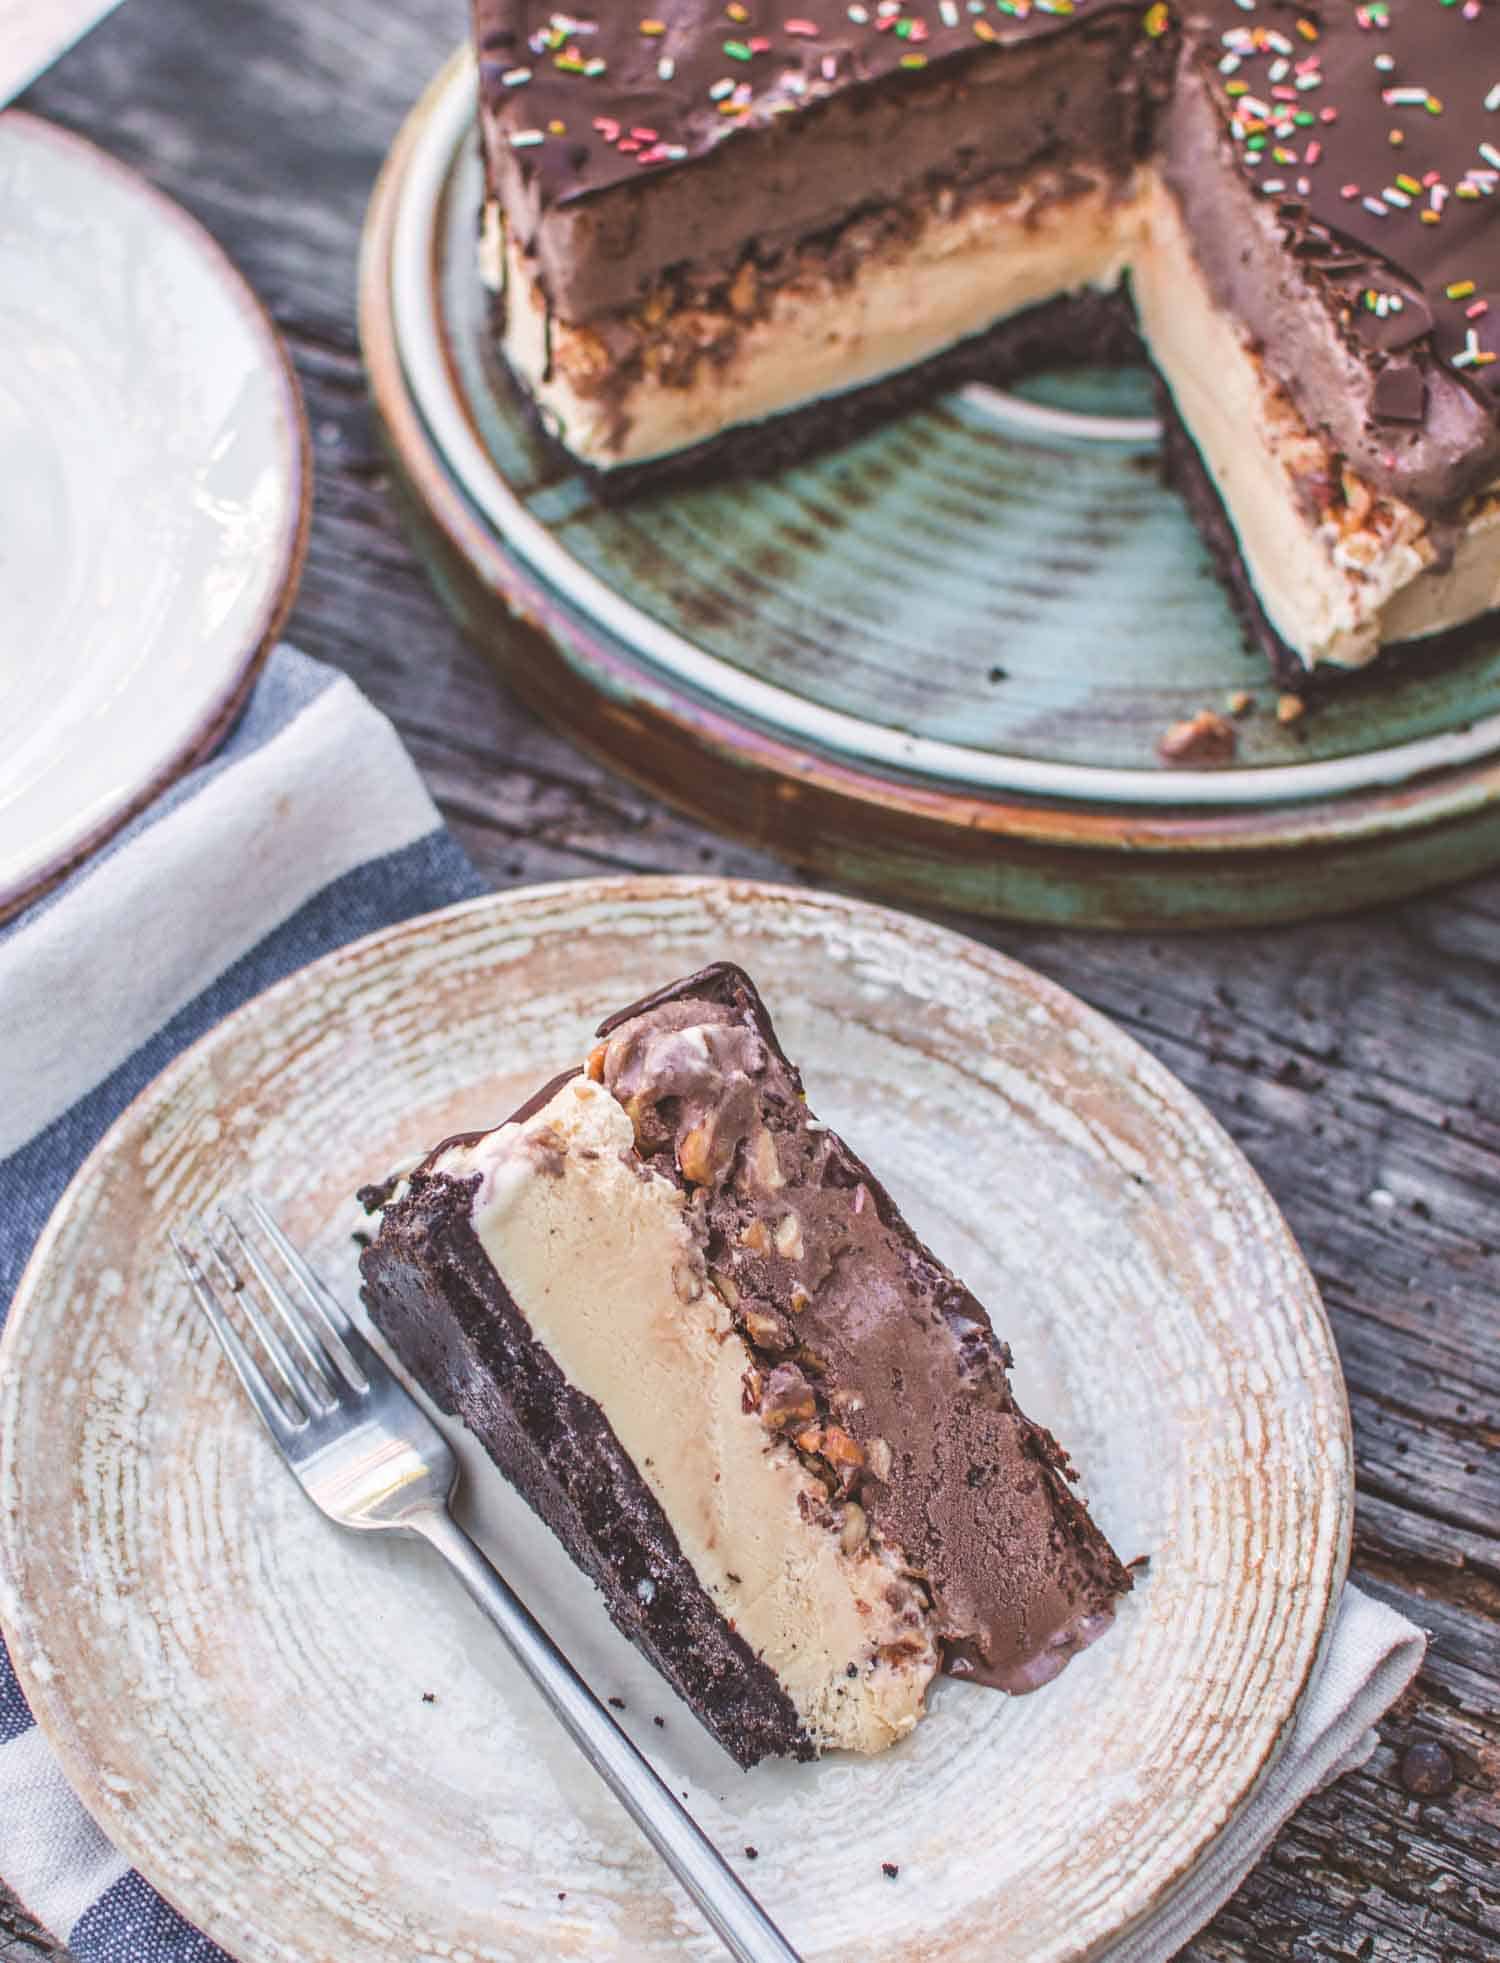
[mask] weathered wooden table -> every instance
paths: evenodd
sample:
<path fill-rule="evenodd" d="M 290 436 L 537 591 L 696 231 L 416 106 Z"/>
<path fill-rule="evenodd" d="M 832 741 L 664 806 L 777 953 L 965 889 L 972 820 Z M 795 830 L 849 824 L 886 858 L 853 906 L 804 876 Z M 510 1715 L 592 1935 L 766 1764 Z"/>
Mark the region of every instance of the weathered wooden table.
<path fill-rule="evenodd" d="M 1500 1955 L 1500 875 L 1421 903 L 1332 924 L 1199 938 L 1106 938 L 1014 927 L 975 930 L 1111 1013 L 1178 1072 L 1234 1132 L 1279 1198 L 1320 1280 L 1341 1347 L 1354 1413 L 1359 1492 L 1355 1563 L 1360 1581 L 1431 1631 L 1429 1659 L 1368 1765 L 1304 1807 L 1235 1899 L 1185 1954 L 1195 1959 L 1346 1957 L 1441 1963 Z M 88 135 L 142 170 L 207 223 L 264 296 L 293 351 L 307 398 L 318 475 L 311 552 L 291 632 L 304 649 L 344 668 L 397 723 L 452 825 L 495 886 L 615 870 L 686 870 L 789 877 L 785 868 L 711 835 L 588 763 L 516 704 L 450 627 L 398 530 L 366 406 L 354 333 L 355 250 L 366 200 L 380 160 L 409 104 L 466 26 L 461 0 L 255 0 L 231 7 L 192 0 L 132 0 L 29 93 L 26 105 Z M 57 1954 L 0 1888 L 0 1963 Z M 1423 1794 L 1412 1746 L 1437 1744 L 1452 1788 Z"/>

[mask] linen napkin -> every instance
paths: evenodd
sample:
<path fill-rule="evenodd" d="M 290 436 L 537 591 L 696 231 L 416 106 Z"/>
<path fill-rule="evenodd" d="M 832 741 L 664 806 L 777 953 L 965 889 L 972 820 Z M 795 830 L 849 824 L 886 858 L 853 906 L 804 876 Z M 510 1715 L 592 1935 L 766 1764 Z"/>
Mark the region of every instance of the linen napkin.
<path fill-rule="evenodd" d="M 1240 1885 L 1287 1820 L 1310 1795 L 1366 1761 L 1378 1745 L 1374 1726 L 1415 1676 L 1425 1652 L 1426 1636 L 1394 1609 L 1346 1583 L 1324 1652 L 1295 1716 L 1290 1737 L 1247 1805 L 1227 1824 L 1165 1903 L 1107 1950 L 1107 1963 L 1166 1963 L 1203 1927 Z"/>
<path fill-rule="evenodd" d="M 75 1168 L 115 1116 L 180 1050 L 274 980 L 360 934 L 484 890 L 435 810 L 390 724 L 342 677 L 286 647 L 276 651 L 242 719 L 216 756 L 170 790 L 71 879 L 0 932 L 0 1323 L 30 1250 Z M 29 1713 L 0 1640 L 0 1875 L 82 1963 L 204 1963 L 224 1955 L 132 1872 L 77 1800 Z M 1165 1963 L 1231 1894 L 1293 1810 L 1320 1785 L 1364 1760 L 1375 1744 L 1372 1726 L 1417 1670 L 1424 1639 L 1393 1611 L 1349 1587 L 1287 1746 L 1247 1807 L 1230 1823 L 1166 1905 L 1112 1948 L 1111 1963 Z"/>
<path fill-rule="evenodd" d="M 76 1167 L 121 1110 L 180 1051 L 247 999 L 328 950 L 375 929 L 486 890 L 441 820 L 392 726 L 345 677 L 287 647 L 276 649 L 241 718 L 217 754 L 170 789 L 71 878 L 0 931 L 0 1325 L 31 1249 Z M 0 1638 L 0 1877 L 82 1963 L 206 1963 L 224 1953 L 186 1923 L 113 1849 L 74 1795 L 27 1709 Z"/>

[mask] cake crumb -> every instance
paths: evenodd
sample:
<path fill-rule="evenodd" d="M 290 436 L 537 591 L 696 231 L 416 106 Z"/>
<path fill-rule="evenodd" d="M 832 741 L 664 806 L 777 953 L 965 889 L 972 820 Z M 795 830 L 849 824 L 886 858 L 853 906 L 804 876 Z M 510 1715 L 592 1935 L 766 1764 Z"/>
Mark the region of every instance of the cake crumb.
<path fill-rule="evenodd" d="M 609 1706 L 615 1709 L 623 1712 L 628 1708 L 624 1699 L 616 1695 L 611 1695 L 606 1699 Z"/>
<path fill-rule="evenodd" d="M 1444 1747 L 1435 1742 L 1422 1740 L 1408 1746 L 1399 1763 L 1399 1775 L 1403 1786 L 1408 1792 L 1425 1797 L 1441 1796 L 1451 1790 L 1455 1782 L 1455 1769 L 1451 1756 Z"/>
<path fill-rule="evenodd" d="M 1278 698 L 1276 710 L 1277 721 L 1283 725 L 1289 725 L 1300 719 L 1305 712 L 1306 704 L 1303 698 L 1293 693 L 1283 693 Z"/>
<path fill-rule="evenodd" d="M 665 1718 L 659 1715 L 653 1716 L 653 1724 L 659 1728 L 665 1728 Z"/>
<path fill-rule="evenodd" d="M 557 1898 L 559 1902 L 565 1901 L 567 1898 L 566 1891 L 558 1891 Z"/>
<path fill-rule="evenodd" d="M 1227 763 L 1233 759 L 1237 745 L 1236 733 L 1229 722 L 1212 710 L 1204 709 L 1192 718 L 1171 725 L 1158 742 L 1158 755 L 1167 763 L 1215 764 Z"/>
<path fill-rule="evenodd" d="M 882 1873 L 888 1879 L 893 1880 L 897 1878 L 900 1872 L 899 1865 L 886 1860 L 882 1865 Z"/>
<path fill-rule="evenodd" d="M 1236 717 L 1242 717 L 1248 713 L 1253 705 L 1253 697 L 1250 691 L 1241 689 L 1233 692 L 1228 696 L 1226 706 L 1229 714 Z"/>
<path fill-rule="evenodd" d="M 754 1860 L 758 1858 L 758 1850 L 755 1846 L 747 1844 L 743 1850 L 747 1859 Z"/>
<path fill-rule="evenodd" d="M 422 1694 L 422 1702 L 427 1705 L 435 1704 L 436 1700 L 435 1694 L 430 1691 L 424 1691 Z"/>

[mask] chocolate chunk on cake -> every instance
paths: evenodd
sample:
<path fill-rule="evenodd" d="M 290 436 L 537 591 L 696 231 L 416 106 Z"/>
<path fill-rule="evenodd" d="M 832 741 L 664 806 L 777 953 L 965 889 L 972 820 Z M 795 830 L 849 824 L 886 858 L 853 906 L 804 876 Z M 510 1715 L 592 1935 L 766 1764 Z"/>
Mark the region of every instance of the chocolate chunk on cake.
<path fill-rule="evenodd" d="M 1039 1688 L 1104 1631 L 1131 1579 L 1087 1514 L 1057 1440 L 1019 1411 L 1008 1382 L 1008 1354 L 979 1303 L 917 1239 L 870 1170 L 812 1114 L 754 987 L 740 969 L 719 964 L 611 1017 L 583 1067 L 551 1082 L 499 1128 L 448 1140 L 396 1183 L 361 1195 L 382 1220 L 360 1263 L 371 1320 L 442 1409 L 461 1418 L 600 1589 L 611 1613 L 736 1760 L 885 1749 L 913 1729 L 938 1670 L 1017 1694 Z"/>
<path fill-rule="evenodd" d="M 1162 382 L 1171 434 L 1166 459 L 1249 626 L 1284 680 L 1368 663 L 1382 648 L 1450 638 L 1500 604 L 1500 207 L 1500 4 L 1491 0 L 836 0 L 800 16 L 769 0 L 663 0 L 651 15 L 623 7 L 566 13 L 522 0 L 476 0 L 487 196 L 481 248 L 509 367 L 557 442 L 612 489 L 784 462 L 966 378 L 1001 380 L 1062 359 L 1120 359 L 1141 338 Z"/>

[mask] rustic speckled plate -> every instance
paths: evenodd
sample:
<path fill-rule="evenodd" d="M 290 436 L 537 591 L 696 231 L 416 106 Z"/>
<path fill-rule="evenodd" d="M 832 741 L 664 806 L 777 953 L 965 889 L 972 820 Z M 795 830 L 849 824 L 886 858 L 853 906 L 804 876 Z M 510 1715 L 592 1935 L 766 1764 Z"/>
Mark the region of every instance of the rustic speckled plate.
<path fill-rule="evenodd" d="M 1456 878 L 1500 857 L 1500 641 L 1461 660 L 1353 690 L 1284 728 L 1262 662 L 1249 657 L 1183 507 L 1157 480 L 1143 375 L 1052 377 L 1024 400 L 971 389 L 774 480 L 658 496 L 610 511 L 540 443 L 500 369 L 473 246 L 482 179 L 473 130 L 473 64 L 458 55 L 423 98 L 394 148 L 366 223 L 360 329 L 371 384 L 418 542 L 452 608 L 525 696 L 583 745 L 713 822 L 837 878 L 935 903 L 1086 924 L 1185 924 L 1279 918 L 1358 905 Z M 1232 769 L 1167 770 L 1155 752 L 1168 725 L 1243 688 L 1257 696 Z M 518 632 L 507 607 L 543 633 Z"/>
<path fill-rule="evenodd" d="M 116 1842 L 182 1910 L 245 1963 L 715 1956 L 713 1939 L 511 1669 L 492 1633 L 422 1547 L 344 1534 L 311 1509 L 278 1464 L 179 1285 L 164 1239 L 169 1223 L 243 1182 L 262 1191 L 345 1294 L 355 1289 L 352 1189 L 445 1132 L 494 1120 L 581 1049 L 601 1013 L 716 956 L 740 959 L 758 979 L 819 1109 L 883 1172 L 916 1225 L 989 1302 L 1016 1352 L 1019 1394 L 1072 1447 L 1100 1521 L 1124 1556 L 1152 1559 L 1111 1634 L 1040 1695 L 1017 1701 L 944 1680 L 915 1736 L 883 1758 L 737 1771 L 609 1624 L 593 1592 L 490 1468 L 472 1469 L 470 1522 L 726 1849 L 758 1848 L 753 1880 L 810 1963 L 1003 1963 L 1093 1957 L 1169 1892 L 1263 1774 L 1293 1716 L 1344 1573 L 1352 1486 L 1343 1381 L 1313 1283 L 1270 1198 L 1229 1139 L 1167 1071 L 1118 1031 L 1042 978 L 947 931 L 846 899 L 716 881 L 638 880 L 539 888 L 464 905 L 355 944 L 269 992 L 184 1056 L 126 1113 L 80 1172 L 38 1247 L 0 1347 L 0 1610 L 24 1687 L 77 1788 Z"/>
<path fill-rule="evenodd" d="M 0 921 L 61 877 L 167 783 L 216 744 L 240 707 L 291 605 L 304 551 L 311 498 L 304 419 L 291 368 L 262 306 L 207 232 L 163 195 L 91 144 L 26 113 L 0 115 Z"/>

